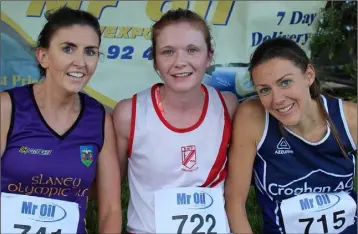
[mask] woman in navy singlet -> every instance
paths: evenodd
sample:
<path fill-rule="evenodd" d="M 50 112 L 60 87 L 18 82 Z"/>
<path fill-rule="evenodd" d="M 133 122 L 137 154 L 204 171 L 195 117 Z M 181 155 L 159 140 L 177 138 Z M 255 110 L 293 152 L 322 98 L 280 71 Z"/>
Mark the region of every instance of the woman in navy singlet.
<path fill-rule="evenodd" d="M 338 233 L 353 234 L 357 233 L 357 216 L 356 193 L 353 187 L 354 182 L 357 138 L 357 104 L 321 94 L 320 88 L 314 68 L 304 51 L 294 42 L 288 39 L 278 38 L 264 42 L 256 49 L 251 58 L 249 70 L 258 95 L 259 99 L 246 101 L 239 106 L 235 119 L 232 144 L 229 156 L 229 169 L 225 192 L 229 220 L 231 231 L 235 233 L 253 233 L 246 216 L 245 205 L 252 177 L 254 180 L 257 201 L 261 209 L 264 223 L 263 230 L 264 234 L 315 233 Z"/>
<path fill-rule="evenodd" d="M 97 184 L 99 233 L 121 233 L 120 171 L 116 149 L 112 118 L 98 101 L 81 92 L 95 71 L 98 62 L 101 33 L 99 22 L 94 16 L 86 12 L 65 7 L 46 15 L 47 22 L 39 35 L 36 50 L 36 55 L 43 80 L 38 83 L 14 88 L 0 93 L 1 105 L 1 212 L 1 233 L 87 233 L 85 220 L 89 190 L 96 177 Z"/>

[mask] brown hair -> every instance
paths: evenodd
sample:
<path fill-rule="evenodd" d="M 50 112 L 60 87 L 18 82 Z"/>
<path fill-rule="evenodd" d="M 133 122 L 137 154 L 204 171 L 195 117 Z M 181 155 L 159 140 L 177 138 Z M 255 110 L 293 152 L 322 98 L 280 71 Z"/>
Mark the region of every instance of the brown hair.
<path fill-rule="evenodd" d="M 302 72 L 306 72 L 309 64 L 311 64 L 309 59 L 303 49 L 299 47 L 297 43 L 289 39 L 283 38 L 277 38 L 273 39 L 267 40 L 257 47 L 250 60 L 249 69 L 250 75 L 252 81 L 252 72 L 254 68 L 263 63 L 274 58 L 281 58 L 289 60 L 299 68 L 300 68 Z M 334 137 L 341 150 L 345 157 L 348 157 L 344 146 L 341 140 L 338 132 L 332 120 L 329 115 L 325 109 L 324 105 L 320 96 L 322 92 L 321 87 L 319 81 L 316 76 L 313 84 L 309 88 L 311 98 L 315 100 L 318 104 L 319 111 L 324 117 L 332 131 Z"/>
<path fill-rule="evenodd" d="M 201 30 L 203 33 L 206 44 L 209 52 L 213 50 L 211 41 L 212 39 L 210 29 L 205 20 L 199 15 L 189 10 L 179 8 L 179 9 L 167 11 L 152 27 L 151 38 L 152 43 L 152 47 L 153 65 L 156 66 L 156 38 L 160 30 L 171 24 L 176 23 L 187 22 Z"/>

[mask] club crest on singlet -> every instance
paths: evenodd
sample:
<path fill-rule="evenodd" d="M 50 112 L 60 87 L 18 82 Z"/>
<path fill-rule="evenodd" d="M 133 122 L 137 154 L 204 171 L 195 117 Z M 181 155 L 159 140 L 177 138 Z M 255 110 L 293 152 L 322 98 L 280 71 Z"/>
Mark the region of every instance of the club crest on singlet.
<path fill-rule="evenodd" d="M 93 147 L 91 146 L 80 146 L 80 151 L 81 161 L 84 165 L 88 167 L 92 164 L 93 160 Z"/>
<path fill-rule="evenodd" d="M 187 145 L 189 146 L 185 146 L 181 147 L 181 151 L 182 169 L 184 171 L 193 171 L 198 169 L 197 164 L 197 158 L 196 149 L 195 145 Z"/>

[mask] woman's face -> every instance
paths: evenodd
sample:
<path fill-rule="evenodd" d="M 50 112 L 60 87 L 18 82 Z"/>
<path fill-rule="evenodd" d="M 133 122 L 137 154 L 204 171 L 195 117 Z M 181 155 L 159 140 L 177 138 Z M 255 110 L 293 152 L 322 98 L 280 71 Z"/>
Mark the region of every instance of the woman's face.
<path fill-rule="evenodd" d="M 46 68 L 46 79 L 52 79 L 61 87 L 71 93 L 76 93 L 82 90 L 92 76 L 96 69 L 99 57 L 99 40 L 98 36 L 93 28 L 89 26 L 78 25 L 74 25 L 69 27 L 64 27 L 57 30 L 52 37 L 50 43 L 49 48 L 40 48 L 37 52 L 37 57 L 42 67 Z"/>

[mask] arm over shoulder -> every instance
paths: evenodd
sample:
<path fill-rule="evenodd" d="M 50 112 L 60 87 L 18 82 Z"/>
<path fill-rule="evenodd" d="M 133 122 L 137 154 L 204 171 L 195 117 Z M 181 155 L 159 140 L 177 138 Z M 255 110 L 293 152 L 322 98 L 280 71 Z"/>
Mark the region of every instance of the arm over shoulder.
<path fill-rule="evenodd" d="M 247 221 L 245 205 L 250 187 L 251 182 L 253 165 L 256 154 L 256 147 L 262 136 L 265 124 L 265 113 L 264 109 L 258 100 L 248 100 L 238 105 L 233 124 L 233 135 L 228 158 L 228 174 L 225 186 L 225 193 L 226 207 L 231 231 L 234 233 L 252 233 L 249 222 Z"/>
<path fill-rule="evenodd" d="M 5 150 L 7 142 L 7 138 L 10 127 L 12 115 L 12 105 L 10 96 L 8 92 L 1 92 L 0 95 L 0 121 L 1 125 L 0 132 L 0 156 L 1 158 Z"/>
<path fill-rule="evenodd" d="M 132 118 L 132 111 L 135 109 L 132 109 L 132 104 L 135 104 L 135 97 L 130 99 L 125 99 L 118 102 L 114 109 L 113 114 L 113 119 L 115 132 L 116 136 L 117 152 L 119 159 L 120 166 L 121 172 L 121 178 L 123 182 L 127 175 L 127 171 L 128 155 L 130 139 L 130 135 L 132 123 L 131 124 Z"/>

